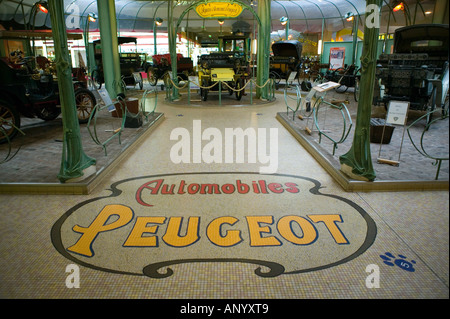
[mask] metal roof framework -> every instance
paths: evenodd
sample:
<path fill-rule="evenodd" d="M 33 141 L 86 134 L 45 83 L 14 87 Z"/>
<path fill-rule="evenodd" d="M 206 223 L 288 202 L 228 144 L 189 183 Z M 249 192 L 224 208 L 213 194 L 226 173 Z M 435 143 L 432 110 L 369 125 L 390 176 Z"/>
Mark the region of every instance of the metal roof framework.
<path fill-rule="evenodd" d="M 351 27 L 353 22 L 348 22 L 344 17 L 349 13 L 359 17 L 359 26 L 362 30 L 364 19 L 360 19 L 365 13 L 366 0 L 274 0 L 271 7 L 272 25 L 272 31 L 282 29 L 279 19 L 283 16 L 289 17 L 290 29 L 300 32 L 307 33 L 321 32 L 323 29 L 332 32 Z M 167 1 L 155 0 L 115 0 L 119 32 L 130 31 L 150 32 L 153 27 L 154 19 L 159 18 L 167 20 L 168 12 Z M 254 16 L 246 9 L 237 19 L 227 19 L 221 29 L 215 20 L 200 18 L 195 11 L 191 10 L 184 18 L 181 27 L 195 33 L 209 32 L 228 31 L 239 28 L 244 32 L 252 32 L 256 24 Z M 32 18 L 32 9 L 37 0 L 0 0 L 0 21 L 15 21 L 16 23 L 30 25 L 34 24 L 35 28 L 47 27 L 51 29 L 51 23 L 49 15 L 38 11 Z M 97 0 L 64 0 L 67 29 L 83 29 L 84 23 L 89 13 L 97 14 Z M 434 5 L 435 0 L 408 0 L 410 6 L 414 6 L 413 12 L 420 14 Z M 199 0 L 177 0 L 174 12 L 174 18 L 180 17 L 184 10 Z M 241 0 L 251 5 L 258 6 L 258 0 Z M 383 0 L 386 11 L 390 11 L 390 0 Z M 89 23 L 90 30 L 98 29 L 98 22 Z M 163 25 L 157 29 L 163 31 L 167 29 L 167 22 L 163 20 Z M 393 16 L 393 20 L 403 17 L 399 14 Z"/>

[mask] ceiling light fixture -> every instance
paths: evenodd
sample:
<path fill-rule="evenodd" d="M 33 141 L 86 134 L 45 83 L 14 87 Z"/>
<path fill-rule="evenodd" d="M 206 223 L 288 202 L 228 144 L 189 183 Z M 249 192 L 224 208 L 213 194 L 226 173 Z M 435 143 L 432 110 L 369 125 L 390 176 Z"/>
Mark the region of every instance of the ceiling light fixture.
<path fill-rule="evenodd" d="M 401 3 L 395 3 L 393 9 L 394 12 L 402 11 L 404 10 L 404 6 L 403 2 L 399 2 Z"/>
<path fill-rule="evenodd" d="M 348 21 L 348 22 L 353 21 L 354 17 L 353 13 L 349 12 L 343 17 Z"/>
<path fill-rule="evenodd" d="M 47 12 L 48 14 L 48 8 L 46 7 L 46 3 L 42 2 L 43 3 L 38 3 L 37 6 L 40 11 L 46 14 Z"/>
<path fill-rule="evenodd" d="M 94 13 L 89 13 L 88 16 L 88 20 L 91 22 L 96 22 L 97 18 L 97 15 Z"/>
<path fill-rule="evenodd" d="M 288 18 L 284 16 L 280 18 L 281 25 L 283 25 L 283 26 L 287 24 L 288 20 Z"/>

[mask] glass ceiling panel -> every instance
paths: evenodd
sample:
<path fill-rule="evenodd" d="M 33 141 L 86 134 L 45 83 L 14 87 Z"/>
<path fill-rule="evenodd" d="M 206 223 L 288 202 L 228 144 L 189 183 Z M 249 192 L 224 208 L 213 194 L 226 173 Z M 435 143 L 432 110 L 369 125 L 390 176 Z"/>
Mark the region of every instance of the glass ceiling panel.
<path fill-rule="evenodd" d="M 296 30 L 304 32 L 320 32 L 322 27 L 322 20 L 324 20 L 324 25 L 327 30 L 337 30 L 350 26 L 343 18 L 348 12 L 363 15 L 365 11 L 366 0 L 272 0 L 271 5 L 272 27 L 276 30 L 279 26 L 279 17 L 288 16 L 290 20 L 290 27 Z M 153 17 L 160 17 L 167 20 L 167 1 L 123 0 L 115 0 L 119 31 L 150 31 L 153 21 Z M 30 15 L 33 5 L 38 0 L 0 0 L 0 21 L 13 21 L 20 24 L 26 23 L 33 24 L 37 27 L 51 27 L 49 15 L 38 12 L 35 18 Z M 90 13 L 97 13 L 97 0 L 64 0 L 66 16 L 71 19 L 72 23 L 68 23 L 67 29 L 75 29 L 84 25 L 85 17 Z M 182 27 L 189 23 L 189 28 L 217 27 L 216 21 L 202 19 L 192 10 L 183 20 Z M 253 26 L 254 18 L 250 11 L 245 10 L 238 19 L 226 21 L 223 27 L 228 27 L 238 21 L 243 21 Z M 198 0 L 181 0 L 173 12 L 176 21 L 182 12 Z M 433 5 L 436 0 L 421 0 L 422 5 L 428 4 Z M 415 6 L 418 0 L 404 0 L 411 6 Z M 98 28 L 97 23 L 92 23 L 89 28 Z M 160 30 L 168 28 L 166 20 Z M 240 0 L 249 5 L 251 0 Z M 384 5 L 390 0 L 383 0 Z M 253 0 L 256 5 L 259 1 Z"/>

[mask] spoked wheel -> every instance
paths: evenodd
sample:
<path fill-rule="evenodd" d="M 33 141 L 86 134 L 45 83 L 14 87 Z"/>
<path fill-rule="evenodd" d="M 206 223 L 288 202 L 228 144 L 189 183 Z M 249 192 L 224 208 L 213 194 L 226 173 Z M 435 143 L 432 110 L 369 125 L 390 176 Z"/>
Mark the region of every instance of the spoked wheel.
<path fill-rule="evenodd" d="M 79 123 L 84 124 L 88 122 L 89 118 L 95 107 L 96 103 L 95 97 L 92 92 L 84 88 L 80 88 L 75 91 L 75 99 Z"/>
<path fill-rule="evenodd" d="M 4 100 L 0 100 L 0 144 L 4 143 L 11 140 L 15 137 L 18 132 L 16 128 L 20 128 L 20 115 L 16 108 L 9 102 Z"/>
<path fill-rule="evenodd" d="M 158 80 L 155 70 L 151 68 L 149 68 L 147 72 L 147 76 L 149 83 L 151 86 L 155 86 L 156 85 Z"/>

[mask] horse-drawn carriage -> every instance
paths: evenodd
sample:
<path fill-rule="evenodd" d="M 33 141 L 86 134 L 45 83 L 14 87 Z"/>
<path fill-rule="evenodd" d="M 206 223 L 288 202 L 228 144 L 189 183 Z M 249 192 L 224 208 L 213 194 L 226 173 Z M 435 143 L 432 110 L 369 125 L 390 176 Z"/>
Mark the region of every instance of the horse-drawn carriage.
<path fill-rule="evenodd" d="M 143 89 L 143 80 L 141 72 L 146 72 L 150 64 L 142 58 L 142 54 L 138 53 L 136 48 L 137 40 L 135 37 L 118 37 L 118 43 L 119 47 L 125 44 L 132 43 L 136 44 L 134 52 L 119 52 L 119 56 L 121 77 L 124 84 L 134 86 L 138 84 L 140 89 Z M 95 69 L 92 72 L 92 78 L 97 88 L 100 88 L 104 82 L 103 59 L 102 54 L 101 41 L 100 39 L 92 42 L 94 50 Z"/>
<path fill-rule="evenodd" d="M 276 42 L 272 44 L 272 48 L 273 56 L 270 57 L 270 77 L 274 79 L 275 84 L 279 84 L 282 79 L 287 80 L 289 77 L 291 72 L 297 72 L 295 78 L 301 84 L 300 72 L 302 63 L 301 52 L 302 54 L 302 45 L 300 41 L 294 40 L 288 40 L 286 41 L 282 41 Z"/>

